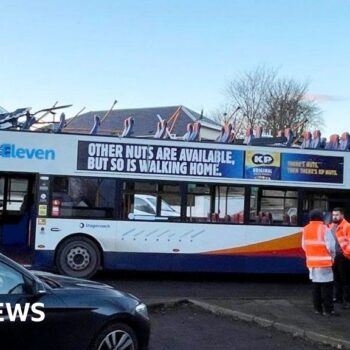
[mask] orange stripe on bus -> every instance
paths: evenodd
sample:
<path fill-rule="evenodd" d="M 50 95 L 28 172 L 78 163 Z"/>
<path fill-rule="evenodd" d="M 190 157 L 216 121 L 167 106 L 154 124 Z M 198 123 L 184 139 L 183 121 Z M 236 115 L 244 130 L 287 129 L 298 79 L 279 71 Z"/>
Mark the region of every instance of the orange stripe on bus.
<path fill-rule="evenodd" d="M 276 251 L 287 250 L 301 248 L 301 232 L 298 232 L 289 236 L 275 239 L 267 241 L 256 243 L 249 245 L 235 248 L 223 249 L 205 252 L 202 254 L 215 254 L 219 255 L 232 254 L 261 253 L 263 252 L 266 253 Z"/>

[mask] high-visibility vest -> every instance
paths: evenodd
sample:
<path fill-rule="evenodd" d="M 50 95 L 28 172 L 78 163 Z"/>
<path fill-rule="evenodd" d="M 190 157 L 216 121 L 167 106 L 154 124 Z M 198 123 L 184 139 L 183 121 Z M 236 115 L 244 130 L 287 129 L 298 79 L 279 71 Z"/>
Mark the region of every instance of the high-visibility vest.
<path fill-rule="evenodd" d="M 321 221 L 310 221 L 310 223 L 304 227 L 303 232 L 303 248 L 305 252 L 306 256 L 306 264 L 308 268 L 312 268 L 331 267 L 333 263 L 331 255 L 327 248 L 325 241 L 325 234 L 328 227 Z"/>
<path fill-rule="evenodd" d="M 345 257 L 349 258 L 350 260 L 350 225 L 344 218 L 341 223 L 338 226 L 336 232 L 337 239 Z"/>

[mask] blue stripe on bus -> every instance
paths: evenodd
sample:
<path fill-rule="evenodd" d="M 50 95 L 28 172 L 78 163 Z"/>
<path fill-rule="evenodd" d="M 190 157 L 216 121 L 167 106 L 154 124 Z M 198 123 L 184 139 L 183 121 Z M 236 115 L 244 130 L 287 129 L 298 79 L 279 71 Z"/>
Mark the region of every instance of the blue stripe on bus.
<path fill-rule="evenodd" d="M 105 269 L 135 270 L 146 271 L 162 271 L 195 272 L 225 272 L 248 273 L 303 273 L 307 272 L 304 259 L 295 257 L 248 256 L 218 256 L 195 254 L 167 254 L 145 253 L 116 253 L 106 252 L 104 256 Z"/>
<path fill-rule="evenodd" d="M 244 273 L 307 273 L 304 259 L 296 257 L 289 257 L 255 256 L 225 255 L 227 256 L 192 254 L 171 254 L 149 253 L 134 253 L 104 252 L 104 265 L 105 269 L 114 270 L 154 271 L 200 272 L 221 272 Z M 34 266 L 40 268 L 52 268 L 54 264 L 54 251 L 35 251 L 35 257 Z"/>
<path fill-rule="evenodd" d="M 36 250 L 34 253 L 34 257 L 32 263 L 32 268 L 37 269 L 44 269 L 48 268 L 50 269 L 54 267 L 54 251 L 44 250 Z"/>

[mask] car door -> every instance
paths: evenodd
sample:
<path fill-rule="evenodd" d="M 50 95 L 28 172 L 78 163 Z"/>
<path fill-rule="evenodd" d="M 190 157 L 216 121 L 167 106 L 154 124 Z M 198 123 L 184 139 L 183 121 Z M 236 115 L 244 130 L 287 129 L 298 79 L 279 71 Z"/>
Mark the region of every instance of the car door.
<path fill-rule="evenodd" d="M 60 344 L 63 332 L 68 330 L 62 329 L 63 324 L 62 317 L 58 316 L 63 313 L 65 306 L 62 301 L 49 291 L 33 292 L 30 288 L 35 285 L 35 279 L 31 280 L 28 276 L 9 264 L 0 260 L 0 340 L 2 344 L 11 344 L 11 349 L 55 350 L 61 348 Z"/>
<path fill-rule="evenodd" d="M 21 273 L 4 262 L 0 261 L 0 332 L 0 338 L 2 343 L 7 344 L 11 344 L 11 348 L 16 349 L 32 344 L 31 335 L 31 328 L 27 321 L 30 319 L 29 312 L 25 316 L 26 310 L 25 312 L 27 298 L 25 291 L 25 277 Z"/>

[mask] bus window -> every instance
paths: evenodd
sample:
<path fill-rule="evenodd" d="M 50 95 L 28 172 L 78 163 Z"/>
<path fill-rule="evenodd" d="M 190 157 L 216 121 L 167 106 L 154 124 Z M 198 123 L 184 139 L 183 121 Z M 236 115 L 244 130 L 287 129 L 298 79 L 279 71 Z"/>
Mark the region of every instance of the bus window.
<path fill-rule="evenodd" d="M 308 212 L 315 208 L 319 209 L 323 211 L 328 211 L 329 209 L 329 199 L 327 195 L 326 194 L 312 193 L 307 193 L 303 201 L 303 210 Z"/>
<path fill-rule="evenodd" d="M 328 216 L 331 215 L 329 212 L 331 208 L 329 206 L 329 199 L 328 195 L 324 194 L 317 193 L 313 193 L 307 192 L 309 193 L 305 193 L 305 196 L 303 200 L 303 207 L 302 226 L 306 225 L 309 221 L 309 212 L 313 209 L 320 209 L 323 213 L 327 214 L 328 212 Z M 329 217 L 327 217 L 327 224 L 331 221 Z"/>
<path fill-rule="evenodd" d="M 13 178 L 9 178 L 7 186 L 7 195 L 6 212 L 13 214 L 22 214 L 23 210 L 26 203 L 28 188 L 28 179 Z"/>
<path fill-rule="evenodd" d="M 181 206 L 181 194 L 179 185 L 171 185 L 165 184 L 167 185 L 161 185 L 159 189 L 160 204 L 161 206 L 160 212 L 161 216 L 164 216 L 174 218 L 180 218 Z"/>
<path fill-rule="evenodd" d="M 123 217 L 133 220 L 151 219 L 158 220 L 162 217 L 169 219 L 180 218 L 180 211 L 181 197 L 179 185 L 167 185 L 143 182 L 133 182 L 135 183 L 124 182 L 123 207 Z"/>
<path fill-rule="evenodd" d="M 211 213 L 211 200 L 212 194 L 210 186 L 206 184 L 188 184 L 187 193 L 187 203 L 186 216 L 188 221 L 201 222 L 214 221 L 218 221 L 218 213 Z"/>
<path fill-rule="evenodd" d="M 111 179 L 72 177 L 66 177 L 58 176 L 53 178 L 52 193 L 52 202 L 55 206 L 59 206 L 58 210 L 52 211 L 52 216 L 67 217 L 95 218 L 106 219 L 114 217 L 116 198 L 116 184 L 115 180 Z"/>
<path fill-rule="evenodd" d="M 243 187 L 223 186 L 216 186 L 215 193 L 215 213 L 219 213 L 219 219 L 221 222 L 236 223 L 244 223 L 244 204 L 245 190 Z"/>
<path fill-rule="evenodd" d="M 251 197 L 250 201 L 251 203 L 250 222 L 258 224 L 294 225 L 297 225 L 298 221 L 297 215 L 298 199 L 298 192 L 296 191 L 271 189 L 261 189 L 257 187 L 252 187 L 251 192 Z"/>

